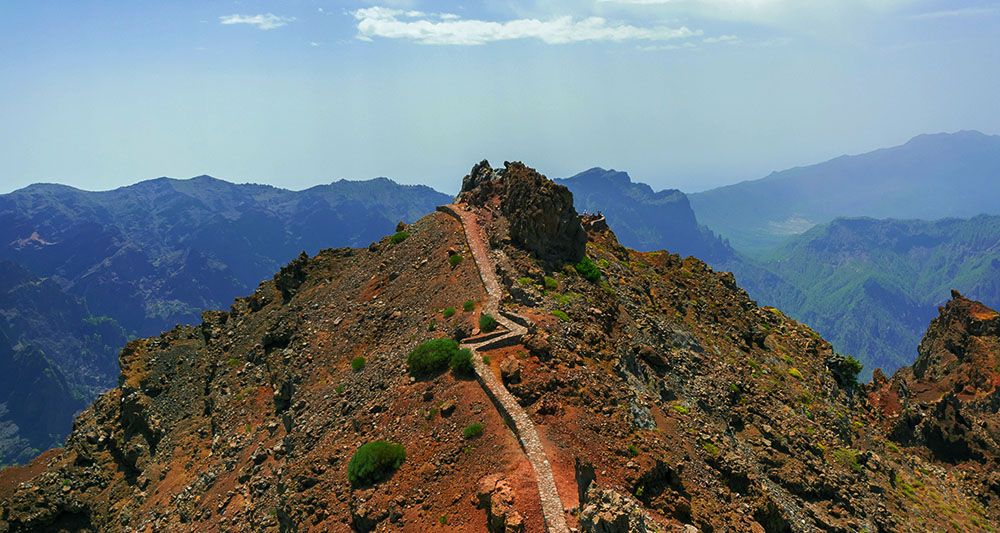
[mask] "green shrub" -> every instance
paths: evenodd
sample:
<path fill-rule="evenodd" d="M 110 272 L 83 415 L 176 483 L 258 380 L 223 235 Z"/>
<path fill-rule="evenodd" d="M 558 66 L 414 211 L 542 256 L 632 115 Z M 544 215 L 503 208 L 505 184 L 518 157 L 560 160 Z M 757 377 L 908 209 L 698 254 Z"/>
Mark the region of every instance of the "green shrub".
<path fill-rule="evenodd" d="M 528 277 L 519 277 L 516 281 L 518 285 L 525 286 L 530 286 L 534 284 L 534 280 L 532 278 Z"/>
<path fill-rule="evenodd" d="M 408 354 L 407 363 L 410 374 L 416 376 L 422 376 L 432 374 L 444 370 L 448 365 L 454 353 L 458 351 L 458 345 L 457 341 L 447 338 L 428 340 L 418 346 Z"/>
<path fill-rule="evenodd" d="M 394 245 L 398 244 L 406 240 L 410 235 L 407 231 L 401 231 L 394 234 L 390 237 L 390 243 Z"/>
<path fill-rule="evenodd" d="M 455 254 L 450 256 L 449 257 L 449 265 L 453 268 L 457 267 L 464 259 L 461 254 Z"/>
<path fill-rule="evenodd" d="M 591 282 L 595 283 L 601 280 L 601 272 L 598 266 L 591 260 L 587 257 L 584 257 L 580 262 L 575 265 L 575 269 L 582 277 Z"/>
<path fill-rule="evenodd" d="M 791 376 L 795 378 L 800 380 L 803 379 L 803 375 L 801 373 L 797 368 L 793 367 L 788 369 L 787 373 Z"/>
<path fill-rule="evenodd" d="M 334 391 L 338 394 L 343 394 L 346 388 L 345 384 L 341 383 L 342 384 L 338 384 Z"/>
<path fill-rule="evenodd" d="M 357 486 L 375 483 L 386 478 L 402 465 L 405 460 L 405 452 L 404 447 L 396 443 L 384 441 L 373 441 L 365 444 L 358 448 L 348 464 L 348 477 L 353 486 Z"/>
<path fill-rule="evenodd" d="M 556 279 L 552 277 L 545 276 L 543 280 L 545 289 L 548 290 L 558 290 L 558 283 Z"/>
<path fill-rule="evenodd" d="M 714 457 L 719 455 L 720 449 L 714 444 L 710 442 L 704 442 L 701 447 L 710 455 Z"/>
<path fill-rule="evenodd" d="M 446 307 L 442 312 L 443 317 L 446 318 L 450 318 L 455 315 L 456 311 L 457 310 L 453 307 Z"/>
<path fill-rule="evenodd" d="M 491 360 L 488 355 L 483 355 L 482 357 L 482 361 L 484 365 L 490 365 Z"/>
<path fill-rule="evenodd" d="M 460 349 L 453 354 L 449 362 L 450 369 L 457 375 L 468 375 L 474 373 L 474 368 L 472 360 L 472 352 L 467 349 Z"/>
<path fill-rule="evenodd" d="M 837 357 L 827 361 L 835 378 L 840 385 L 846 387 L 852 387 L 857 385 L 857 379 L 863 368 L 863 364 L 854 357 L 850 355 L 845 355 L 842 357 Z"/>
<path fill-rule="evenodd" d="M 362 370 L 366 366 L 366 362 L 365 357 L 359 356 L 352 359 L 351 363 L 351 367 L 353 371 L 357 372 Z"/>
<path fill-rule="evenodd" d="M 558 310 L 552 310 L 551 314 L 561 320 L 567 322 L 571 320 L 569 316 L 564 311 L 556 309 Z"/>
<path fill-rule="evenodd" d="M 859 473 L 863 470 L 858 460 L 858 452 L 848 448 L 839 448 L 834 450 L 832 455 L 836 461 L 848 467 L 855 472 Z"/>
<path fill-rule="evenodd" d="M 635 457 L 639 455 L 639 451 L 637 447 L 633 444 L 628 445 L 628 452 L 631 457 Z"/>
<path fill-rule="evenodd" d="M 484 424 L 477 422 L 468 425 L 464 428 L 463 433 L 463 437 L 466 439 L 471 439 L 480 437 L 483 433 L 484 429 Z"/>
<path fill-rule="evenodd" d="M 426 376 L 438 373 L 450 367 L 457 374 L 467 374 L 473 372 L 472 355 L 471 351 L 467 349 L 460 349 L 457 341 L 447 338 L 443 338 L 426 341 L 411 351 L 407 358 L 408 370 L 412 376 Z"/>
<path fill-rule="evenodd" d="M 480 316 L 479 321 L 479 325 L 480 331 L 486 333 L 494 331 L 499 325 L 495 318 L 488 314 L 485 313 Z"/>
<path fill-rule="evenodd" d="M 671 406 L 673 410 L 679 414 L 685 415 L 689 413 L 689 408 L 686 406 L 682 404 L 675 404 Z"/>
<path fill-rule="evenodd" d="M 472 300 L 467 300 L 467 301 L 463 303 L 463 310 L 466 312 L 470 312 L 474 310 L 475 306 L 475 302 Z"/>

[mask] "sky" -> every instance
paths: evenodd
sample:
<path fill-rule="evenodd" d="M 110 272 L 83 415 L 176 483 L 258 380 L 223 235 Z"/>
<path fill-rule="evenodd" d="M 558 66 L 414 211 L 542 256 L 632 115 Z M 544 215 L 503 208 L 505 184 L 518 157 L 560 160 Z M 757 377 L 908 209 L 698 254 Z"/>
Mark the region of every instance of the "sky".
<path fill-rule="evenodd" d="M 161 176 L 184 178 L 205 174 L 236 182 L 259 182 L 297 190 L 342 178 L 365 179 L 381 176 L 455 193 L 462 177 L 478 160 L 521 160 L 552 177 L 565 177 L 594 166 L 623 170 L 657 188 L 678 188 L 691 192 L 766 175 L 772 171 L 902 143 L 916 134 L 971 129 L 1000 134 L 1000 5 L 997 1 L 935 0 L 486 0 L 481 2 L 309 0 L 235 1 L 185 0 L 3 0 L 0 9 L 0 194 L 37 182 L 56 182 L 99 191 Z"/>

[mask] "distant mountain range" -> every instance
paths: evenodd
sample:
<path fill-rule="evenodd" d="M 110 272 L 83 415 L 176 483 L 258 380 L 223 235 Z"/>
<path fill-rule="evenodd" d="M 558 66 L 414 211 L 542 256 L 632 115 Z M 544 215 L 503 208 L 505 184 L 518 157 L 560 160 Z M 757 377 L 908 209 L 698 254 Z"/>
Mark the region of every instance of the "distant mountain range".
<path fill-rule="evenodd" d="M 823 163 L 776 172 L 762 179 L 740 183 L 690 195 L 690 200 L 699 221 L 730 241 L 741 252 L 758 255 L 778 246 L 787 238 L 839 217 L 861 217 L 915 219 L 966 218 L 981 214 L 1000 214 L 1000 136 L 983 134 L 974 130 L 950 134 L 921 135 L 900 146 L 852 156 L 842 156 Z"/>
<path fill-rule="evenodd" d="M 685 255 L 693 255 L 707 261 L 727 261 L 734 255 L 734 250 L 707 228 L 699 225 L 686 195 L 678 190 L 664 190 L 656 192 L 647 184 L 633 182 L 626 172 L 593 168 L 568 178 L 553 180 L 569 188 L 574 196 L 575 207 L 582 212 L 600 212 L 613 222 L 615 232 L 622 243 L 629 247 L 643 251 L 666 249 Z"/>
<path fill-rule="evenodd" d="M 812 229 L 783 246 L 771 260 L 750 263 L 745 275 L 741 265 L 735 265 L 737 280 L 754 298 L 772 305 L 808 324 L 831 341 L 839 350 L 856 355 L 865 362 L 868 373 L 878 366 L 890 372 L 913 362 L 925 324 L 937 314 L 937 307 L 948 301 L 951 289 L 956 289 L 992 306 L 1000 305 L 1000 217 L 983 215 L 969 219 L 948 219 L 936 221 L 853 219 L 840 219 Z M 755 276 L 760 267 L 772 273 L 781 281 Z"/>
<path fill-rule="evenodd" d="M 739 248 L 740 240 L 722 239 L 702 224 L 701 214 L 693 210 L 706 196 L 693 195 L 690 205 L 686 194 L 675 190 L 655 191 L 647 185 L 633 182 L 625 172 L 595 168 L 560 181 L 573 191 L 578 210 L 603 212 L 624 245 L 642 250 L 662 249 L 703 259 L 717 269 L 735 272 L 738 283 L 762 304 L 772 305 L 813 327 L 843 352 L 857 356 L 865 365 L 864 377 L 878 366 L 890 373 L 913 361 L 922 330 L 954 288 L 990 305 L 1000 305 L 1000 217 L 988 216 L 932 221 L 909 220 L 841 219 L 856 208 L 888 213 L 907 212 L 900 198 L 908 198 L 913 206 L 942 203 L 927 213 L 1000 211 L 1000 204 L 988 206 L 980 199 L 1000 197 L 1000 165 L 990 174 L 988 161 L 1000 162 L 1000 137 L 964 132 L 951 135 L 919 136 L 903 147 L 834 160 L 833 167 L 849 169 L 840 181 L 858 188 L 858 201 L 840 203 L 841 191 L 825 206 L 821 200 L 805 202 L 796 195 L 810 188 L 822 195 L 832 184 L 811 182 L 809 176 L 822 175 L 824 164 L 774 175 L 804 172 L 806 184 L 798 184 L 793 177 L 769 178 L 725 188 L 733 203 L 731 220 L 739 220 L 738 235 L 750 235 L 790 212 L 789 203 L 809 204 L 833 218 L 820 225 L 798 228 L 784 237 L 774 233 L 762 240 L 771 251 L 762 255 L 760 247 Z M 919 179 L 881 182 L 873 168 L 901 169 L 916 159 L 924 160 Z M 963 207 L 956 192 L 950 196 L 943 192 L 951 182 L 974 184 L 983 192 L 977 200 Z M 771 196 L 785 201 L 765 202 L 760 198 L 764 185 Z M 865 173 L 873 183 L 854 178 L 852 172 Z M 893 194 L 879 195 L 871 191 L 892 189 Z M 865 161 L 877 161 L 871 168 L 862 168 Z"/>
<path fill-rule="evenodd" d="M 367 181 L 341 181 L 297 192 L 261 185 L 238 185 L 205 176 L 184 180 L 161 178 L 110 191 L 90 192 L 59 185 L 39 184 L 0 196 L 0 365 L 0 379 L 13 379 L 9 387 L 0 387 L 0 463 L 19 460 L 62 439 L 70 427 L 72 414 L 114 383 L 118 372 L 117 355 L 127 335 L 152 336 L 179 323 L 197 323 L 203 310 L 225 308 L 236 296 L 248 294 L 301 251 L 313 254 L 324 247 L 365 246 L 392 231 L 399 221 L 413 221 L 452 199 L 428 187 L 401 185 L 384 178 Z"/>

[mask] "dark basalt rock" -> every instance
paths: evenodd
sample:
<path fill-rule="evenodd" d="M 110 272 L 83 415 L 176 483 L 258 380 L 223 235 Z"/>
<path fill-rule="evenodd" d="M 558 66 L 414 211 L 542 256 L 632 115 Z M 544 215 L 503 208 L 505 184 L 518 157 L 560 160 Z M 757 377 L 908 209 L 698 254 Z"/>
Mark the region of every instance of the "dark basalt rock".
<path fill-rule="evenodd" d="M 506 162 L 503 170 L 493 170 L 485 159 L 473 167 L 469 175 L 465 176 L 459 200 L 480 207 L 497 207 L 509 223 L 510 237 L 514 243 L 532 252 L 540 259 L 553 265 L 579 261 L 584 255 L 587 238 L 579 216 L 574 207 L 572 193 L 564 186 L 556 184 L 543 175 L 519 162 Z"/>

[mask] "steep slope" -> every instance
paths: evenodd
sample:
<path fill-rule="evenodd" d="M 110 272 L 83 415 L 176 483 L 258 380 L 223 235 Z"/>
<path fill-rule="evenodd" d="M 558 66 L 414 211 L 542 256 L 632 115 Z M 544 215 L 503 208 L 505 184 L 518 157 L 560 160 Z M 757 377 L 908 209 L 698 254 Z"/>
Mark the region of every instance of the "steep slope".
<path fill-rule="evenodd" d="M 0 364 L 5 369 L 0 375 L 0 465 L 22 462 L 34 458 L 40 450 L 59 445 L 68 433 L 73 413 L 84 407 L 84 402 L 74 396 L 60 370 L 40 351 L 31 347 L 14 344 L 0 329 Z"/>
<path fill-rule="evenodd" d="M 402 186 L 384 178 L 363 182 L 340 181 L 298 192 L 257 185 L 237 185 L 203 176 L 188 180 L 156 179 L 112 191 L 86 192 L 59 185 L 35 185 L 0 197 L 0 328 L 18 345 L 29 345 L 42 353 L 59 370 L 76 401 L 67 403 L 56 393 L 40 396 L 42 403 L 53 402 L 46 419 L 39 419 L 8 405 L 8 415 L 21 431 L 45 436 L 44 441 L 29 439 L 31 447 L 44 449 L 65 436 L 75 411 L 115 384 L 118 371 L 115 355 L 125 343 L 125 334 L 154 335 L 178 323 L 196 323 L 203 310 L 225 307 L 235 296 L 247 293 L 302 250 L 312 253 L 329 246 L 363 246 L 383 236 L 401 220 L 413 220 L 449 198 L 423 186 Z M 0 363 L 0 374 L 17 372 L 12 358 Z M 54 436 L 41 428 L 50 422 L 61 428 Z M 0 462 L 16 460 L 10 453 L 0 455 Z"/>
<path fill-rule="evenodd" d="M 799 234 L 815 225 L 828 222 L 838 217 L 855 217 L 935 219 L 949 217 L 969 217 L 981 214 L 1000 214 L 1000 192 L 995 185 L 1000 173 L 1000 136 L 965 131 L 952 134 L 920 135 L 903 145 L 854 156 L 843 156 L 820 164 L 777 172 L 767 177 L 690 195 L 692 205 L 700 221 L 730 241 L 737 250 L 756 253 L 776 246 L 789 236 Z"/>
<path fill-rule="evenodd" d="M 958 526 L 975 532 L 976 521 L 999 518 L 966 493 L 966 483 L 918 452 L 891 449 L 852 381 L 852 369 L 818 335 L 772 308 L 758 308 L 730 276 L 714 272 L 699 260 L 622 248 L 601 217 L 577 217 L 567 191 L 517 162 L 495 170 L 483 162 L 466 178 L 454 216 L 437 212 L 404 229 L 408 237 L 391 237 L 362 250 L 331 250 L 295 261 L 226 313 L 207 313 L 202 326 L 178 328 L 157 338 L 132 342 L 121 355 L 122 383 L 81 415 L 66 446 L 27 466 L 0 471 L 0 531 L 57 528 L 259 531 L 425 530 L 436 526 L 459 531 L 563 531 L 567 528 L 607 532 L 698 529 L 744 531 L 914 531 Z M 443 371 L 411 377 L 406 372 L 420 342 L 453 335 L 475 348 L 475 380 Z M 375 482 L 350 483 L 352 455 L 360 445 L 382 440 L 400 443 L 406 460 Z M 896 480 L 920 477 L 919 498 L 955 511 L 917 510 Z M 579 232 L 585 234 L 584 258 L 574 265 L 559 262 L 576 259 Z M 533 244 L 549 241 L 553 247 L 540 251 Z M 468 299 L 469 312 L 453 309 Z"/>
<path fill-rule="evenodd" d="M 125 342 L 125 334 L 112 319 L 92 316 L 80 300 L 65 293 L 55 282 L 36 278 L 23 268 L 7 261 L 0 261 L 0 391 L 1 419 L 6 421 L 6 430 L 0 430 L 0 464 L 29 460 L 39 451 L 60 443 L 70 430 L 73 416 L 99 393 L 113 386 L 117 368 L 115 355 Z"/>
<path fill-rule="evenodd" d="M 879 366 L 889 373 L 913 361 L 922 330 L 934 315 L 937 305 L 946 300 L 952 286 L 992 305 L 1000 304 L 1000 217 L 980 216 L 968 220 L 950 219 L 937 221 L 850 219 L 839 219 L 811 230 L 787 244 L 769 260 L 759 264 L 784 282 L 776 285 L 765 279 L 742 275 L 739 264 L 734 270 L 740 283 L 757 299 L 779 307 L 795 318 L 808 323 L 842 350 L 856 355 L 871 369 Z M 798 293 L 789 298 L 786 285 L 794 286 Z"/>
<path fill-rule="evenodd" d="M 980 303 L 966 298 L 956 291 L 931 324 L 920 345 L 919 356 L 913 366 L 901 369 L 890 379 L 881 374 L 877 376 L 869 394 L 870 401 L 883 415 L 883 422 L 893 439 L 901 445 L 953 467 L 955 475 L 967 480 L 987 508 L 997 508 L 1000 504 L 1000 368 L 1000 314 Z"/>
<path fill-rule="evenodd" d="M 678 190 L 664 190 L 656 192 L 644 183 L 633 182 L 628 174 L 620 171 L 593 168 L 568 178 L 553 180 L 567 187 L 573 194 L 576 208 L 581 211 L 595 213 L 599 212 L 606 216 L 609 224 L 624 245 L 641 251 L 668 250 L 685 256 L 691 255 L 711 263 L 730 260 L 735 256 L 731 248 L 707 229 L 699 225 L 686 195 Z"/>

